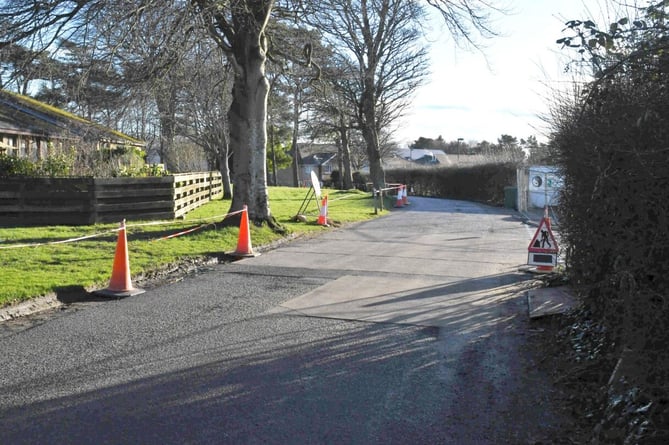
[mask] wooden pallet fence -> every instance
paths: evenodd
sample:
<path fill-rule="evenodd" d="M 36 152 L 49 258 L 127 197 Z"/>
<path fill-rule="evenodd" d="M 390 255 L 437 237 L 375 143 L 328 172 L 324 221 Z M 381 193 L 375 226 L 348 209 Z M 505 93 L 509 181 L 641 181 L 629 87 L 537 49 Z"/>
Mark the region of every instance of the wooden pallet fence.
<path fill-rule="evenodd" d="M 95 200 L 94 193 L 93 178 L 31 178 L 14 177 L 0 179 L 0 225 L 4 227 L 30 225 L 34 226 L 55 224 L 76 225 L 93 223 L 94 205 Z"/>
<path fill-rule="evenodd" d="M 173 199 L 174 205 L 173 210 L 175 217 L 180 217 L 184 216 L 189 212 L 209 201 L 221 197 L 223 193 L 222 178 L 219 172 L 202 172 L 200 173 L 194 173 L 178 175 L 174 175 L 174 194 Z"/>
<path fill-rule="evenodd" d="M 123 219 L 132 220 L 150 220 L 171 219 L 175 217 L 172 210 L 172 202 L 174 183 L 173 175 L 163 177 L 131 178 L 100 178 L 94 180 L 94 189 L 95 202 L 93 207 L 95 212 L 93 218 L 95 222 L 115 222 Z"/>
<path fill-rule="evenodd" d="M 160 177 L 134 178 L 0 178 L 0 226 L 79 225 L 127 220 L 147 220 L 172 219 L 185 216 L 189 212 L 211 200 L 222 197 L 222 179 L 219 172 L 198 172 Z"/>

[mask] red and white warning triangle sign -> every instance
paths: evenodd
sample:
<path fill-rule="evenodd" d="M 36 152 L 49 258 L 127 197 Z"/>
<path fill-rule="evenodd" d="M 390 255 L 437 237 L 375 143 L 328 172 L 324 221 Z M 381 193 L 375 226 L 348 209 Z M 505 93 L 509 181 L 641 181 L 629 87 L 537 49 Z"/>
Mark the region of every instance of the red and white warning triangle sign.
<path fill-rule="evenodd" d="M 528 252 L 541 253 L 558 253 L 558 247 L 557 242 L 552 232 L 550 225 L 550 221 L 548 217 L 543 217 L 537 230 L 528 247 Z"/>

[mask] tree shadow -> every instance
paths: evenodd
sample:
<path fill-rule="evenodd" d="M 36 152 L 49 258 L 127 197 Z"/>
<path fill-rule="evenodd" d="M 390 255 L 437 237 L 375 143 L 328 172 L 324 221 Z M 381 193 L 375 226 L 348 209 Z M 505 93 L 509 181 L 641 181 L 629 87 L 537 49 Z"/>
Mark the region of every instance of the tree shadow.
<path fill-rule="evenodd" d="M 386 326 L 362 324 L 356 329 L 333 336 L 325 333 L 316 341 L 304 342 L 306 331 L 300 330 L 276 331 L 271 338 L 286 346 L 267 348 L 268 338 L 258 337 L 248 343 L 212 345 L 199 351 L 198 364 L 135 379 L 126 378 L 124 383 L 103 386 L 108 376 L 84 374 L 82 387 L 89 387 L 92 381 L 104 388 L 85 391 L 74 390 L 75 394 L 0 410 L 3 443 L 141 443 L 145 444 L 194 443 L 238 444 L 243 443 L 393 443 L 412 437 L 423 443 L 445 439 L 433 424 L 433 408 L 440 405 L 438 394 L 419 388 L 427 382 L 419 374 L 406 376 L 409 369 L 421 369 L 427 374 L 436 372 L 437 353 L 433 346 L 437 329 L 414 328 L 397 331 Z M 109 357 L 93 367 L 138 359 L 142 362 L 141 356 L 181 338 L 160 342 L 132 354 Z M 83 380 L 81 369 L 69 375 L 53 375 L 29 384 L 33 389 L 40 385 L 57 386 L 61 380 L 71 386 L 71 378 Z M 387 385 L 395 386 L 398 390 L 395 412 L 388 413 Z M 4 386 L 3 391 L 22 392 L 21 386 Z M 226 330 L 225 325 L 213 327 L 212 331 Z"/>
<path fill-rule="evenodd" d="M 475 294 L 483 291 L 518 283 L 535 280 L 530 274 L 520 274 L 516 272 L 504 273 L 465 279 L 442 285 L 431 286 L 415 289 L 400 296 L 385 295 L 390 298 L 375 303 L 371 303 L 367 306 L 375 306 L 392 304 L 400 302 L 421 300 L 465 292 Z"/>
<path fill-rule="evenodd" d="M 463 333 L 483 332 L 505 320 L 515 318 L 518 314 L 518 310 L 510 314 L 502 310 L 506 303 L 517 300 L 523 288 L 527 288 L 527 282 L 535 282 L 535 277 L 529 274 L 511 272 L 461 280 L 452 283 L 428 285 L 366 296 L 356 297 L 355 289 L 350 289 L 351 297 L 347 299 L 334 298 L 331 302 L 321 303 L 319 299 L 299 298 L 283 304 L 281 310 L 305 316 L 328 318 L 353 321 L 359 321 L 440 328 L 452 335 Z M 328 294 L 327 289 L 319 289 L 318 293 Z"/>
<path fill-rule="evenodd" d="M 90 292 L 80 285 L 69 285 L 65 286 L 60 286 L 53 289 L 57 300 L 61 303 L 66 305 L 83 302 L 91 302 L 93 301 L 98 302 L 107 301 L 114 298 L 105 298 Z"/>
<path fill-rule="evenodd" d="M 29 380 L 6 364 L 0 374 L 0 429 L 3 443 L 66 443 L 70 444 L 109 443 L 173 444 L 196 443 L 235 444 L 349 443 L 418 444 L 451 443 L 453 428 L 469 423 L 480 412 L 460 412 L 458 395 L 465 391 L 474 391 L 495 408 L 489 414 L 525 412 L 535 429 L 549 428 L 535 406 L 510 406 L 516 399 L 492 398 L 490 382 L 479 387 L 459 388 L 459 378 L 487 361 L 486 342 L 500 339 L 489 335 L 494 323 L 500 332 L 510 332 L 510 314 L 498 310 L 500 293 L 486 280 L 472 280 L 481 294 L 442 320 L 442 328 L 378 323 L 350 323 L 284 314 L 257 314 L 240 320 L 227 315 L 237 307 L 247 307 L 247 299 L 230 296 L 205 301 L 192 300 L 184 314 L 172 314 L 162 295 L 154 295 L 164 306 L 148 308 L 124 303 L 104 317 L 122 316 L 133 321 L 118 332 L 114 319 L 98 318 L 99 326 L 86 326 L 71 339 L 63 332 L 51 339 L 54 356 L 66 363 L 51 371 L 47 359 Z M 507 429 L 497 443 L 527 443 L 538 431 L 519 426 L 515 417 L 513 422 L 498 421 Z M 457 364 L 449 364 L 458 348 L 452 345 L 469 338 L 455 333 L 473 329 L 477 343 Z M 490 378 L 497 388 L 519 376 L 499 371 Z M 429 297 L 430 289 L 417 289 L 413 298 Z M 80 294 L 81 289 L 65 287 L 62 294 Z M 55 331 L 72 326 L 71 321 L 64 319 Z M 499 284 L 512 280 L 511 276 L 499 275 Z M 70 354 L 85 353 L 82 361 L 71 358 Z M 514 361 L 513 349 L 504 350 Z M 105 334 L 92 337 L 91 329 Z M 137 335 L 146 330 L 156 335 Z M 448 290 L 458 289 L 456 282 Z"/>

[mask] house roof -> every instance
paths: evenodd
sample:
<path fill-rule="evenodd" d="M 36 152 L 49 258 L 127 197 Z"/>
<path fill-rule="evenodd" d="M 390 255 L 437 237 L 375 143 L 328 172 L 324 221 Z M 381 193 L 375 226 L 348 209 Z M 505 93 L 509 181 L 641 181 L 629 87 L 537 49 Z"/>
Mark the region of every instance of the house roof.
<path fill-rule="evenodd" d="M 337 156 L 337 153 L 331 153 L 327 152 L 325 153 L 316 153 L 305 156 L 302 157 L 301 162 L 302 165 L 323 165 L 332 160 Z"/>
<path fill-rule="evenodd" d="M 123 133 L 116 131 L 58 108 L 25 96 L 0 89 L 0 132 L 4 132 L 16 134 L 23 134 L 64 139 L 81 138 L 88 141 L 101 141 L 145 147 L 146 143 Z"/>

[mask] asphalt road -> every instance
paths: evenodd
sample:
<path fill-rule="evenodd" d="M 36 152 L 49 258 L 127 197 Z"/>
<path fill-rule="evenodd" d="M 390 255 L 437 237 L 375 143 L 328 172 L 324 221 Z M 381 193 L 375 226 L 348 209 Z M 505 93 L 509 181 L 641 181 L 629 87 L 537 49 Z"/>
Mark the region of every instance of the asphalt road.
<path fill-rule="evenodd" d="M 209 267 L 181 281 L 121 300 L 80 302 L 29 324 L 8 321 L 0 325 L 0 443 L 5 444 L 257 444 L 464 444 L 545 443 L 560 430 L 560 418 L 553 407 L 551 386 L 537 369 L 526 341 L 531 333 L 524 293 L 535 277 L 518 270 L 527 260 L 527 245 L 534 232 L 514 211 L 465 202 L 410 197 L 411 205 L 377 219 L 340 229 L 325 229 L 323 236 L 295 241 L 254 258 Z"/>

